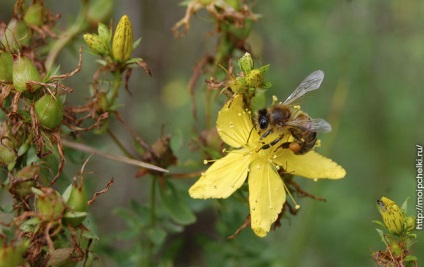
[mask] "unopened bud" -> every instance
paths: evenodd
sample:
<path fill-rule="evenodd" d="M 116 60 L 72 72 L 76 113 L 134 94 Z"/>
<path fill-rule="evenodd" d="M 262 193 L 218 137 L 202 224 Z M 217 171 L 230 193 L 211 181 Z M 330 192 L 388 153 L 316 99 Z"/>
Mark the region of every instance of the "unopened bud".
<path fill-rule="evenodd" d="M 249 73 L 253 68 L 254 64 L 253 60 L 250 54 L 251 53 L 246 52 L 239 60 L 238 63 L 240 68 L 243 72 L 245 75 Z"/>
<path fill-rule="evenodd" d="M 114 59 L 120 62 L 124 62 L 130 58 L 133 48 L 133 32 L 131 23 L 127 15 L 124 15 L 120 20 L 117 26 L 113 37 L 112 46 L 112 54 Z"/>
<path fill-rule="evenodd" d="M 385 225 L 389 232 L 396 234 L 402 234 L 404 229 L 403 227 L 404 221 L 404 214 L 403 212 L 395 202 L 385 197 L 383 197 L 379 200 L 377 200 L 377 208 L 382 216 Z"/>

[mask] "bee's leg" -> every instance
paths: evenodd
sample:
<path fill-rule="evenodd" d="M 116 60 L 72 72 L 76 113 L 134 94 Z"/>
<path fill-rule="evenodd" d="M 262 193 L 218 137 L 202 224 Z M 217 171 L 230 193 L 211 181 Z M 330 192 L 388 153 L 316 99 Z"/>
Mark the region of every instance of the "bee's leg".
<path fill-rule="evenodd" d="M 265 138 L 274 131 L 271 129 L 269 129 L 265 132 L 264 133 L 260 138 L 260 140 L 264 139 Z"/>
<path fill-rule="evenodd" d="M 275 145 L 280 141 L 281 141 L 282 137 L 281 135 L 280 137 L 274 140 L 268 144 L 263 145 L 261 148 L 262 149 L 267 149 Z"/>

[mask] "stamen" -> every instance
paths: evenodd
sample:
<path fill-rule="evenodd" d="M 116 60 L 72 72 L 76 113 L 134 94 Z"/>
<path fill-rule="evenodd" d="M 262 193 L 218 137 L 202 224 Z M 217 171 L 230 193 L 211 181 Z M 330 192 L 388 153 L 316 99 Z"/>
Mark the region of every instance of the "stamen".
<path fill-rule="evenodd" d="M 300 206 L 294 199 L 292 195 L 288 189 L 284 182 L 283 183 L 284 187 L 287 193 L 292 200 L 295 205 L 296 209 L 300 208 Z"/>

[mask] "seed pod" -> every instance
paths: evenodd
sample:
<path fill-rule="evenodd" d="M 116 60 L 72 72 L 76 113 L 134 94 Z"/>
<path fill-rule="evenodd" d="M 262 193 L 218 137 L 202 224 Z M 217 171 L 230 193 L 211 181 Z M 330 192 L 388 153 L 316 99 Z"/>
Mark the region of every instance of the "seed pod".
<path fill-rule="evenodd" d="M 0 166 L 8 166 L 16 161 L 17 157 L 16 144 L 16 140 L 12 134 L 12 133 L 8 125 L 4 122 L 0 122 Z"/>
<path fill-rule="evenodd" d="M 0 82 L 3 81 L 8 82 L 12 82 L 13 76 L 12 65 L 13 67 L 13 59 L 12 55 L 8 52 L 4 51 L 0 51 Z"/>
<path fill-rule="evenodd" d="M 96 108 L 96 112 L 100 113 L 100 114 L 105 112 L 108 110 L 109 106 L 108 100 L 105 92 L 102 91 L 97 94 Z"/>
<path fill-rule="evenodd" d="M 43 5 L 39 2 L 32 4 L 25 13 L 24 17 L 23 19 L 27 26 L 41 26 L 43 22 Z"/>
<path fill-rule="evenodd" d="M 63 203 L 63 199 L 58 192 L 51 188 L 42 188 L 40 189 L 32 188 L 33 193 L 36 195 L 35 205 L 37 211 L 40 215 L 41 219 L 45 221 L 57 220 L 61 218 L 63 214 L 65 207 Z"/>
<path fill-rule="evenodd" d="M 45 94 L 45 95 L 35 102 L 35 113 L 39 123 L 44 127 L 48 129 L 52 130 L 60 126 L 63 118 L 63 106 L 60 100 L 56 98 L 49 94 Z"/>
<path fill-rule="evenodd" d="M 253 60 L 250 54 L 251 53 L 246 52 L 239 60 L 238 63 L 240 68 L 243 72 L 245 75 L 249 73 L 253 68 L 254 64 Z"/>
<path fill-rule="evenodd" d="M 112 53 L 113 57 L 116 61 L 123 62 L 130 58 L 133 48 L 133 32 L 131 23 L 128 16 L 124 15 L 120 20 L 117 26 L 113 37 L 112 46 Z"/>
<path fill-rule="evenodd" d="M 0 267 L 19 266 L 23 266 L 24 260 L 24 255 L 26 250 L 26 246 L 25 244 L 21 244 L 16 246 L 9 245 L 11 246 L 4 246 L 0 247 Z"/>
<path fill-rule="evenodd" d="M 0 40 L 4 47 L 13 52 L 17 52 L 20 50 L 20 46 L 27 45 L 29 44 L 30 38 L 30 33 L 24 21 L 16 19 L 17 18 L 12 18 L 5 30 L 1 40 Z"/>
<path fill-rule="evenodd" d="M 389 231 L 390 232 L 394 234 L 402 234 L 404 229 L 403 226 L 405 217 L 403 212 L 395 202 L 385 197 L 383 197 L 379 200 L 377 200 L 377 208 L 382 216 L 384 223 L 386 227 Z"/>
<path fill-rule="evenodd" d="M 13 194 L 23 198 L 31 194 L 32 194 L 32 192 L 31 188 L 35 186 L 35 182 L 40 172 L 40 167 L 37 165 L 31 164 L 18 171 L 14 176 L 15 179 L 13 179 L 11 187 L 9 191 Z"/>
<path fill-rule="evenodd" d="M 26 84 L 30 81 L 42 82 L 41 76 L 38 71 L 32 62 L 29 58 L 23 55 L 19 55 L 14 59 L 13 66 L 13 85 L 17 91 L 23 92 L 28 90 L 33 91 L 37 90 L 41 86 L 32 84 Z"/>
<path fill-rule="evenodd" d="M 88 200 L 84 182 L 83 177 L 74 178 L 74 183 L 68 186 L 68 187 L 63 194 L 63 198 L 66 205 L 69 209 L 64 216 L 64 221 L 69 224 L 75 227 L 82 223 L 85 219 L 87 215 L 88 207 Z"/>

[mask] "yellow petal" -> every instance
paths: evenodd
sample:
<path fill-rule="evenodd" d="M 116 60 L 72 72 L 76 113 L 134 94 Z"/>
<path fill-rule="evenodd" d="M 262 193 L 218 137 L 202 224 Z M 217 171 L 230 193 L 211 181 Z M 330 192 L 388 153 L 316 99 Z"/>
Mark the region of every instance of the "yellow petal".
<path fill-rule="evenodd" d="M 251 226 L 256 235 L 263 237 L 269 232 L 272 224 L 276 221 L 286 199 L 286 194 L 282 179 L 267 160 L 256 160 L 252 165 L 248 180 L 249 188 L 249 199 L 251 219 Z"/>
<path fill-rule="evenodd" d="M 217 124 L 217 129 L 218 133 L 223 141 L 227 144 L 235 148 L 241 147 L 247 144 L 248 140 L 250 142 L 258 139 L 257 131 L 253 130 L 253 126 L 251 118 L 249 114 L 247 114 L 243 107 L 243 98 L 241 95 L 237 95 L 228 101 L 221 110 L 218 115 Z"/>
<path fill-rule="evenodd" d="M 342 167 L 330 159 L 323 156 L 314 151 L 311 151 L 303 155 L 295 155 L 291 150 L 287 149 L 282 149 L 276 153 L 279 155 L 273 161 L 278 164 L 285 168 L 287 172 L 292 173 L 295 175 L 315 179 L 321 178 L 338 179 L 343 178 L 346 174 L 346 172 L 343 167 Z"/>
<path fill-rule="evenodd" d="M 192 198 L 199 198 L 203 199 L 210 198 L 226 198 L 229 196 L 243 184 L 246 179 L 251 158 L 251 156 L 246 153 L 245 149 L 232 151 L 224 157 L 218 160 L 212 165 L 208 169 L 193 186 L 189 189 L 189 193 Z"/>

